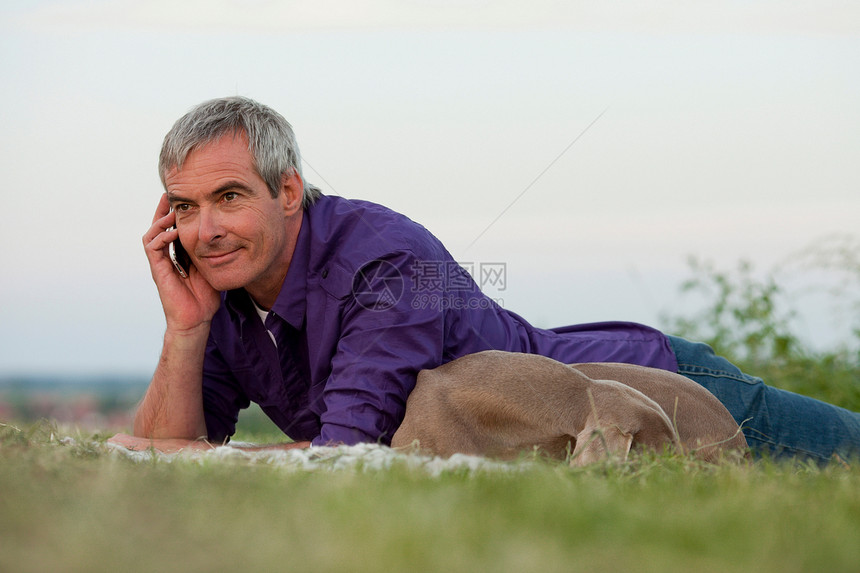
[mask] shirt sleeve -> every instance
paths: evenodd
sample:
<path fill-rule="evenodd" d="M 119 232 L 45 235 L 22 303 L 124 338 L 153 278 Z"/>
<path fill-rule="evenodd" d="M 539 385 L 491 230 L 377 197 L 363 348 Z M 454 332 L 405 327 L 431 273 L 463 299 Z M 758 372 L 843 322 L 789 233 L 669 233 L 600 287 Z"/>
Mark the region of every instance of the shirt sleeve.
<path fill-rule="evenodd" d="M 441 308 L 416 304 L 411 287 L 415 256 L 409 252 L 403 252 L 369 262 L 356 273 L 352 295 L 343 308 L 340 336 L 329 377 L 323 392 L 325 410 L 321 416 L 321 432 L 312 444 L 321 445 L 340 443 L 378 442 L 388 444 L 403 419 L 407 397 L 415 385 L 417 374 L 422 369 L 438 366 L 442 362 L 445 318 Z"/>
<path fill-rule="evenodd" d="M 203 372 L 203 401 L 204 415 L 209 441 L 213 443 L 226 443 L 235 432 L 239 410 L 249 407 L 250 401 L 241 389 L 239 385 L 218 349 L 216 344 L 210 335 L 205 352 Z"/>

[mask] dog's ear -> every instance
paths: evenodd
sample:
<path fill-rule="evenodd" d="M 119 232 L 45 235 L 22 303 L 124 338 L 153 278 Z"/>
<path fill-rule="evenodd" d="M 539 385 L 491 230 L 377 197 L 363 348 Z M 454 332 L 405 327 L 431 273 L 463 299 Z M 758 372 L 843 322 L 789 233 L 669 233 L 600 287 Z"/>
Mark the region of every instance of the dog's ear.
<path fill-rule="evenodd" d="M 593 416 L 590 415 L 585 427 L 576 437 L 576 444 L 570 462 L 572 466 L 584 466 L 604 459 L 608 457 L 613 457 L 625 461 L 633 443 L 633 434 L 622 431 L 617 425 L 612 425 L 600 427 L 594 423 Z"/>

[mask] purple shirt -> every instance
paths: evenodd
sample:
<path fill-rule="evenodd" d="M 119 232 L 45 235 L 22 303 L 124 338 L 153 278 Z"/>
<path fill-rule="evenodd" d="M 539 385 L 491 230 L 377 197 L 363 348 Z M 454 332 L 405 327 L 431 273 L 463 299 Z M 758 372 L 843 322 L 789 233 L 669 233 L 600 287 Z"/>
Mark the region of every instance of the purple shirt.
<path fill-rule="evenodd" d="M 490 349 L 541 354 L 565 362 L 626 362 L 677 371 L 677 362 L 665 336 L 655 329 L 621 321 L 540 330 L 485 296 L 432 233 L 406 217 L 377 204 L 324 195 L 305 211 L 294 255 L 283 286 L 264 326 L 244 289 L 222 293 L 222 306 L 213 318 L 204 364 L 203 391 L 205 417 L 210 440 L 221 441 L 234 433 L 239 410 L 254 402 L 291 438 L 323 445 L 328 443 L 389 442 L 404 416 L 406 399 L 421 369 L 433 368 L 467 354 Z M 265 329 L 276 331 L 277 347 Z"/>

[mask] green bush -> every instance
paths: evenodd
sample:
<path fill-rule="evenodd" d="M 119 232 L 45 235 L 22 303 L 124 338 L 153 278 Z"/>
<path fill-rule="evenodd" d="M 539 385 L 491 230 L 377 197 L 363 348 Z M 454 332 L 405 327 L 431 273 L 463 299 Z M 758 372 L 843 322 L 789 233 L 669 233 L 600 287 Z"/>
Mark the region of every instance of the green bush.
<path fill-rule="evenodd" d="M 768 384 L 817 398 L 856 411 L 860 410 L 860 305 L 860 241 L 839 235 L 820 241 L 789 258 L 787 263 L 765 273 L 758 273 L 749 261 L 741 261 L 734 270 L 717 269 L 713 263 L 691 257 L 688 262 L 692 276 L 679 287 L 681 296 L 696 295 L 705 299 L 705 306 L 697 312 L 683 316 L 666 312 L 662 318 L 663 331 L 707 343 L 746 372 L 763 378 Z M 793 330 L 793 320 L 798 314 L 793 304 L 794 296 L 781 283 L 789 274 L 825 269 L 836 282 L 818 287 L 842 304 L 854 318 L 852 334 L 835 348 L 817 352 Z"/>

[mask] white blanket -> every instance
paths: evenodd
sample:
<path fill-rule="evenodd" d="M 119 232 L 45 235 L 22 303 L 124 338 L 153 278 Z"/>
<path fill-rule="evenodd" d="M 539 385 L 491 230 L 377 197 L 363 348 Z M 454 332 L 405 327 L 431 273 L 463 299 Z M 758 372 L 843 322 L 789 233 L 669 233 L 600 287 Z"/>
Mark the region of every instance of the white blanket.
<path fill-rule="evenodd" d="M 253 444 L 236 443 L 203 451 L 184 450 L 178 453 L 166 454 L 152 450 L 134 451 L 109 443 L 104 443 L 107 448 L 116 455 L 143 462 L 156 458 L 167 461 L 180 460 L 221 460 L 241 463 L 270 465 L 290 471 L 330 471 L 353 470 L 365 471 L 386 470 L 397 466 L 420 471 L 435 476 L 450 472 L 518 471 L 528 467 L 528 463 L 499 462 L 476 456 L 456 454 L 448 458 L 434 457 L 398 450 L 375 444 L 360 444 L 352 446 L 324 447 L 312 447 L 304 449 L 278 450 L 243 450 L 240 446 L 253 446 Z"/>

